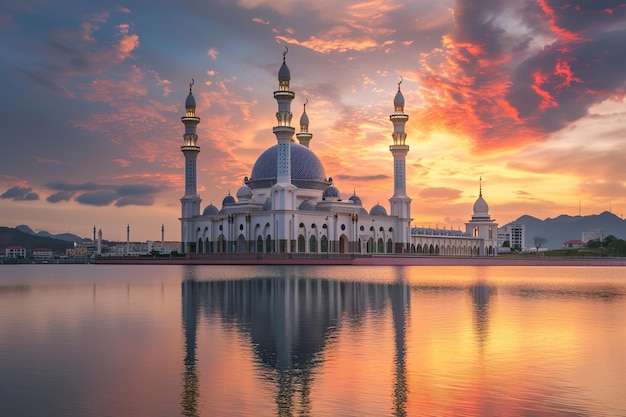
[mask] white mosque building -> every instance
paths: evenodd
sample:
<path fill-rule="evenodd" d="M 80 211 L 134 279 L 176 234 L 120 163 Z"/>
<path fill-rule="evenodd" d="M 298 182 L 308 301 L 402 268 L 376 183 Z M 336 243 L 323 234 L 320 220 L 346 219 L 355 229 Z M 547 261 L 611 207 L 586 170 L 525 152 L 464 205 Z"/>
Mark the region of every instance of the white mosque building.
<path fill-rule="evenodd" d="M 394 111 L 389 117 L 393 125 L 392 142 L 389 148 L 393 157 L 394 183 L 393 194 L 389 200 L 389 211 L 378 203 L 368 211 L 355 193 L 344 201 L 332 178 L 327 177 L 323 164 L 310 147 L 312 135 L 308 130 L 309 122 L 305 106 L 300 121 L 300 132 L 296 134 L 292 122 L 291 103 L 296 94 L 290 90 L 290 72 L 285 61 L 286 51 L 278 75 L 278 90 L 273 93 L 278 104 L 277 123 L 273 130 L 277 143 L 263 152 L 255 162 L 250 177 L 245 177 L 235 196 L 228 195 L 223 199 L 221 209 L 209 203 L 201 212 L 201 200 L 196 188 L 196 161 L 200 150 L 196 128 L 201 119 L 196 116 L 196 105 L 191 86 L 185 104 L 185 115 L 180 119 L 185 126 L 184 143 L 181 150 L 185 158 L 185 194 L 182 198 L 181 231 L 181 250 L 189 256 L 199 257 L 215 254 L 254 253 L 325 255 L 338 254 L 368 255 L 383 254 L 466 256 L 497 256 L 497 224 L 491 218 L 481 192 L 474 206 L 474 213 L 467 223 L 465 232 L 434 228 L 411 228 L 411 200 L 406 191 L 406 156 L 410 148 L 406 143 L 405 125 L 409 117 L 404 111 L 404 99 L 399 84 L 393 103 Z"/>

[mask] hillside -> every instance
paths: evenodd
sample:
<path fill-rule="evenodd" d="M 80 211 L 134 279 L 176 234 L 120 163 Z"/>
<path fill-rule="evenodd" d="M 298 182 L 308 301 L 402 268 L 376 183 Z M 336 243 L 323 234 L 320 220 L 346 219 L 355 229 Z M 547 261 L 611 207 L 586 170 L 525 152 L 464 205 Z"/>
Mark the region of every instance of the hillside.
<path fill-rule="evenodd" d="M 91 241 L 91 239 L 85 239 L 78 236 L 74 234 L 68 233 L 59 234 L 55 235 L 45 231 L 34 232 L 29 226 L 25 225 L 18 225 L 15 229 L 28 234 L 35 236 L 52 238 L 66 241 L 74 243 L 75 242 L 82 242 L 86 240 Z"/>
<path fill-rule="evenodd" d="M 509 224 L 523 224 L 525 228 L 525 247 L 534 247 L 534 236 L 540 236 L 549 240 L 543 247 L 553 249 L 561 248 L 564 242 L 575 239 L 582 240 L 582 232 L 597 229 L 606 232 L 606 235 L 612 235 L 621 239 L 626 239 L 626 222 L 614 214 L 606 211 L 598 215 L 580 216 L 576 216 L 562 215 L 555 218 L 549 218 L 542 220 L 525 214 Z"/>
<path fill-rule="evenodd" d="M 4 254 L 5 247 L 12 246 L 21 246 L 29 250 L 36 248 L 46 248 L 51 249 L 55 253 L 65 253 L 66 249 L 73 247 L 73 242 L 44 236 L 40 236 L 26 233 L 16 228 L 0 227 L 0 250 Z"/>

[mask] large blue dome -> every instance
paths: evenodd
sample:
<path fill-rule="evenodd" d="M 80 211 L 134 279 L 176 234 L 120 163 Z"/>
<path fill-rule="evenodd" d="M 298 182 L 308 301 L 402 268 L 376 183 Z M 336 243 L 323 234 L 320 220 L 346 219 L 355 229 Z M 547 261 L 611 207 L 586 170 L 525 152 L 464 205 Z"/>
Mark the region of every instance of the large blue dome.
<path fill-rule="evenodd" d="M 291 157 L 291 171 L 292 183 L 299 188 L 325 190 L 330 183 L 326 179 L 325 170 L 320 160 L 309 148 L 294 142 L 290 143 Z M 269 188 L 276 183 L 277 171 L 277 153 L 278 145 L 276 144 L 265 151 L 261 154 L 255 163 L 252 170 L 251 177 L 246 184 L 252 189 Z"/>

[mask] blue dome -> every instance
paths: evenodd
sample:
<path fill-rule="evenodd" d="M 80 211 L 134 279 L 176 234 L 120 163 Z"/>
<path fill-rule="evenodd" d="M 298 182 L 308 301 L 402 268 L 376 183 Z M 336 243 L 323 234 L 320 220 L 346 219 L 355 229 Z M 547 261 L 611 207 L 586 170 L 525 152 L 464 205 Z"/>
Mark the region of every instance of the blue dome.
<path fill-rule="evenodd" d="M 293 141 L 290 145 L 291 153 L 291 171 L 292 183 L 299 188 L 325 190 L 329 183 L 325 180 L 326 176 L 324 167 L 318 157 L 308 148 Z M 252 189 L 269 188 L 276 183 L 277 171 L 277 152 L 278 146 L 277 144 L 264 151 L 259 157 L 253 167 L 250 179 L 245 183 Z"/>
<path fill-rule="evenodd" d="M 351 201 L 355 204 L 360 205 L 362 205 L 362 201 L 361 201 L 360 197 L 359 197 L 355 194 L 353 194 L 353 195 L 349 197 L 349 201 Z"/>
<path fill-rule="evenodd" d="M 267 197 L 262 207 L 262 210 L 265 211 L 271 210 L 271 199 Z"/>
<path fill-rule="evenodd" d="M 323 196 L 324 198 L 331 197 L 339 198 L 340 197 L 340 193 L 338 189 L 335 186 L 331 185 L 324 191 Z"/>
<path fill-rule="evenodd" d="M 222 206 L 232 205 L 236 203 L 234 197 L 229 194 L 224 198 L 222 202 Z"/>
<path fill-rule="evenodd" d="M 196 106 L 196 102 L 194 97 L 191 92 L 190 92 L 186 99 L 185 106 L 187 108 L 191 107 L 195 108 Z"/>
<path fill-rule="evenodd" d="M 218 215 L 219 213 L 219 209 L 218 211 L 217 207 L 212 204 L 208 204 L 210 205 L 206 206 L 203 212 L 203 216 Z"/>
<path fill-rule="evenodd" d="M 299 210 L 307 211 L 311 211 L 315 210 L 315 206 L 314 205 L 311 201 L 307 199 L 302 202 L 299 207 Z"/>
<path fill-rule="evenodd" d="M 284 60 L 278 72 L 278 80 L 281 81 L 289 81 L 290 79 L 290 72 Z"/>
<path fill-rule="evenodd" d="M 404 98 L 400 90 L 399 88 L 394 98 L 394 106 L 404 106 L 405 102 Z"/>
<path fill-rule="evenodd" d="M 370 215 L 381 216 L 387 216 L 387 213 L 385 208 L 379 204 L 376 204 L 370 211 Z"/>
<path fill-rule="evenodd" d="M 236 194 L 238 200 L 247 200 L 251 198 L 252 196 L 252 190 L 246 185 L 242 185 L 244 186 L 240 187 Z"/>

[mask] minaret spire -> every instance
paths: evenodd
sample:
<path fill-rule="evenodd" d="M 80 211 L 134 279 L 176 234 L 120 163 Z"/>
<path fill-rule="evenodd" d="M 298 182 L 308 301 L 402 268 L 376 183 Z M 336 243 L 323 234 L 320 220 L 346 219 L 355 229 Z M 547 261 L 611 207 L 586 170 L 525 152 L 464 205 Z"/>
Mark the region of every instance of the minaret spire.
<path fill-rule="evenodd" d="M 390 115 L 390 120 L 393 124 L 394 128 L 392 135 L 393 143 L 389 148 L 393 156 L 394 162 L 394 193 L 390 200 L 391 208 L 391 215 L 397 216 L 401 219 L 406 221 L 406 227 L 404 227 L 397 233 L 401 233 L 395 240 L 403 243 L 403 248 L 395 247 L 396 251 L 408 250 L 410 242 L 410 207 L 411 199 L 407 196 L 406 189 L 406 156 L 409 150 L 409 146 L 405 142 L 407 134 L 405 132 L 405 125 L 409 118 L 404 112 L 404 106 L 405 102 L 401 90 L 402 76 L 398 84 L 398 89 L 394 99 L 394 113 Z"/>
<path fill-rule="evenodd" d="M 300 119 L 300 132 L 296 136 L 300 144 L 308 148 L 313 135 L 308 131 L 309 124 L 309 120 L 306 111 L 306 106 L 308 103 L 308 97 L 303 106 L 303 113 Z"/>
<path fill-rule="evenodd" d="M 194 81 L 192 77 L 189 87 L 189 93 L 185 102 L 185 116 L 181 117 L 181 121 L 185 127 L 185 132 L 183 135 L 184 145 L 180 147 L 185 159 L 185 195 L 181 198 L 182 210 L 182 219 L 187 219 L 199 215 L 201 199 L 197 193 L 196 180 L 196 160 L 201 148 L 197 144 L 198 137 L 196 131 L 197 126 L 201 119 L 195 115 L 196 106 L 196 102 L 192 92 L 192 88 Z M 185 254 L 190 248 L 188 246 L 195 241 L 191 230 L 187 230 L 187 222 L 183 222 L 181 241 L 182 245 L 182 250 Z"/>

